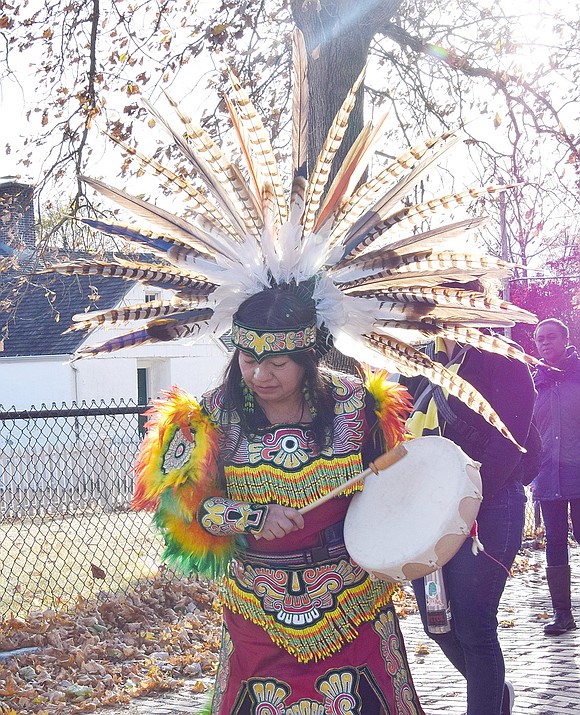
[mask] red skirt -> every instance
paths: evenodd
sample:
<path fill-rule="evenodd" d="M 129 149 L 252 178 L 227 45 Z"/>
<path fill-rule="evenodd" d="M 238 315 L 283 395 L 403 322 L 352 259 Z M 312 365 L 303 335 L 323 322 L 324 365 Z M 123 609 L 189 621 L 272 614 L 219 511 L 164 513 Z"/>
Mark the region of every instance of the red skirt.
<path fill-rule="evenodd" d="M 339 649 L 323 654 L 318 652 L 305 663 L 286 648 L 276 643 L 277 631 L 276 619 L 259 624 L 225 605 L 222 644 L 211 715 L 423 715 L 410 672 L 402 635 L 394 608 L 387 597 L 382 605 L 361 619 L 359 614 L 356 627 L 344 641 Z M 304 530 L 283 539 L 283 550 L 311 545 L 314 532 L 343 518 L 348 500 L 333 500 L 334 504 L 321 506 L 313 518 L 310 513 Z M 240 586 L 263 593 L 265 572 L 260 572 L 253 585 L 240 580 L 230 580 L 226 585 L 237 590 Z M 266 549 L 277 552 L 281 543 L 263 541 L 249 544 L 250 549 Z M 282 582 L 283 569 L 270 571 L 269 585 L 273 588 Z M 273 595 L 270 600 L 261 599 L 266 612 L 275 606 Z M 333 572 L 330 566 L 328 572 L 323 570 L 318 585 Z M 354 613 L 345 601 L 345 615 L 348 619 Z M 320 610 L 324 609 L 324 602 L 320 601 Z M 319 587 L 316 592 L 319 596 L 323 589 Z M 330 609 L 331 598 L 325 603 Z"/>
<path fill-rule="evenodd" d="M 212 715 L 383 715 L 423 715 L 410 673 L 405 649 L 396 614 L 392 605 L 380 611 L 374 619 L 361 625 L 357 638 L 344 646 L 341 651 L 323 660 L 301 663 L 273 643 L 263 629 L 226 609 L 224 613 L 224 627 L 219 667 L 215 688 Z"/>

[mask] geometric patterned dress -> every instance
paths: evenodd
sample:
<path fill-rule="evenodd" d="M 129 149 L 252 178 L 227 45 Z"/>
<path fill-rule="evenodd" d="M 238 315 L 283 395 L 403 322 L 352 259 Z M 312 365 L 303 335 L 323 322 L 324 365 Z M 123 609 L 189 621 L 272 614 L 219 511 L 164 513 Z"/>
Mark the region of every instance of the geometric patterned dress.
<path fill-rule="evenodd" d="M 222 646 L 211 715 L 419 715 L 423 713 L 413 685 L 398 620 L 391 601 L 392 585 L 371 579 L 367 573 L 351 560 L 344 545 L 342 526 L 352 493 L 331 500 L 304 515 L 305 528 L 270 542 L 246 536 L 247 547 L 235 554 L 221 583 L 220 594 L 224 609 Z M 362 471 L 382 450 L 374 402 L 359 379 L 336 373 L 332 375 L 335 408 L 333 444 L 319 452 L 309 434 L 308 425 L 266 425 L 254 436 L 247 439 L 233 421 L 219 434 L 220 453 L 229 455 L 224 469 L 228 498 L 253 503 L 275 502 L 298 509 Z M 219 429 L 223 394 L 220 388 L 203 397 L 202 407 Z"/>

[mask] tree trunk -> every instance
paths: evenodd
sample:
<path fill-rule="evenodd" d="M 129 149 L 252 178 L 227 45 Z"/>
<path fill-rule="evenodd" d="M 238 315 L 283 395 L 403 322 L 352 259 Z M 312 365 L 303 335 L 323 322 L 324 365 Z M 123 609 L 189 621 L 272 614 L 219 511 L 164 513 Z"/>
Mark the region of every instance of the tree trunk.
<path fill-rule="evenodd" d="M 308 56 L 309 108 L 308 167 L 312 171 L 314 161 L 323 144 L 330 126 L 344 99 L 364 67 L 368 57 L 370 43 L 376 31 L 397 12 L 403 0 L 372 0 L 365 2 L 348 0 L 291 0 L 294 23 L 303 32 Z M 331 178 L 363 126 L 364 98 L 361 86 L 345 138 L 334 162 Z"/>

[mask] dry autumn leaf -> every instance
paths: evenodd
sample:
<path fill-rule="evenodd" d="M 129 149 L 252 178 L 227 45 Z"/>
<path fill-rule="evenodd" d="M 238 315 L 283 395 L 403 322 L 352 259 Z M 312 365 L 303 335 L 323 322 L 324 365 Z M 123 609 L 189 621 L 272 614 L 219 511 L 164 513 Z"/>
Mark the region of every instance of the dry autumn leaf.
<path fill-rule="evenodd" d="M 193 686 L 194 692 L 202 692 L 215 671 L 221 636 L 221 617 L 213 592 L 201 582 L 159 577 L 140 584 L 133 593 L 91 605 L 81 600 L 73 613 L 58 613 L 51 610 L 32 613 L 28 619 L 8 619 L 0 626 L 0 649 L 5 652 L 25 648 L 32 650 L 3 662 L 0 677 L 1 712 L 32 715 L 67 715 L 94 711 L 101 707 L 125 703 L 146 693 L 176 689 L 183 683 L 182 678 L 197 678 Z"/>
<path fill-rule="evenodd" d="M 95 564 L 91 563 L 90 565 L 91 575 L 96 579 L 105 579 L 106 575 L 105 571 L 100 567 Z"/>

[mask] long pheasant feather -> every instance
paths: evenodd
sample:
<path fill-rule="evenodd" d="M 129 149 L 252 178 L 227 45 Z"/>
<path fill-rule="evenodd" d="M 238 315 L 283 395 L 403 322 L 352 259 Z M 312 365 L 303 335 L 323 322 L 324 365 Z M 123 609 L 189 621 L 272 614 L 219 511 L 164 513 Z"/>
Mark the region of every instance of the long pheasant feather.
<path fill-rule="evenodd" d="M 209 285 L 202 277 L 174 268 L 127 261 L 112 263 L 100 261 L 86 262 L 75 262 L 55 264 L 49 268 L 38 272 L 41 273 L 58 273 L 64 275 L 95 275 L 164 286 L 170 288 L 195 288 L 196 290 Z"/>
<path fill-rule="evenodd" d="M 378 239 L 395 226 L 408 225 L 415 226 L 420 222 L 428 219 L 444 210 L 451 210 L 458 206 L 464 206 L 471 202 L 484 196 L 496 194 L 514 187 L 514 185 L 505 185 L 502 186 L 473 187 L 462 192 L 448 195 L 402 209 L 382 219 L 378 213 L 366 218 L 364 224 L 364 228 L 360 231 L 357 225 L 353 226 L 345 243 L 343 257 L 349 256 L 354 257 L 367 250 Z"/>
<path fill-rule="evenodd" d="M 497 194 L 513 188 L 517 185 L 508 183 L 507 185 L 491 185 L 479 187 L 471 187 L 461 192 L 450 194 L 427 201 L 410 207 L 406 207 L 395 213 L 390 215 L 384 222 L 390 225 L 394 225 L 405 219 L 415 224 L 419 221 L 427 220 L 433 215 L 441 210 L 449 210 L 459 206 L 464 206 L 482 197 Z"/>
<path fill-rule="evenodd" d="M 316 161 L 315 167 L 309 180 L 306 198 L 306 205 L 303 223 L 304 236 L 308 236 L 312 230 L 325 188 L 327 184 L 334 157 L 340 146 L 348 125 L 348 121 L 355 104 L 357 93 L 362 83 L 366 69 L 366 67 L 360 74 L 336 115 L 332 124 L 329 129 L 326 139 Z"/>
<path fill-rule="evenodd" d="M 229 113 L 232 126 L 238 138 L 239 145 L 249 171 L 250 183 L 250 187 L 253 192 L 255 197 L 259 199 L 263 183 L 263 179 L 260 168 L 251 151 L 249 140 L 242 121 L 235 105 L 225 93 L 224 100 Z"/>
<path fill-rule="evenodd" d="M 239 136 L 247 135 L 250 145 L 246 153 L 253 154 L 253 160 L 260 168 L 263 179 L 258 187 L 261 193 L 265 182 L 271 183 L 276 201 L 278 216 L 276 222 L 279 225 L 288 219 L 288 209 L 283 186 L 279 176 L 278 164 L 271 145 L 269 137 L 259 116 L 248 94 L 235 74 L 230 69 L 230 77 L 233 93 L 233 98 L 240 111 L 239 118 L 245 130 L 244 134 L 239 133 Z"/>
<path fill-rule="evenodd" d="M 96 356 L 102 354 L 107 354 L 118 350 L 156 342 L 158 341 L 150 337 L 147 333 L 146 328 L 141 328 L 111 339 L 103 343 L 81 347 L 78 351 L 73 360 L 74 361 L 84 358 Z"/>
<path fill-rule="evenodd" d="M 467 282 L 481 276 L 496 277 L 504 277 L 512 272 L 513 265 L 495 257 L 483 255 L 449 252 L 436 252 L 426 251 L 422 253 L 413 253 L 409 255 L 395 255 L 384 261 L 382 270 L 373 271 L 362 277 L 340 285 L 340 289 L 368 288 L 373 286 L 377 289 L 391 286 L 399 280 L 408 276 L 419 282 L 425 277 L 438 276 L 441 283 L 454 281 L 463 278 L 462 282 Z"/>
<path fill-rule="evenodd" d="M 367 123 L 351 147 L 332 183 L 319 210 L 313 230 L 316 233 L 330 216 L 334 221 L 334 215 L 343 203 L 348 199 L 365 172 L 377 142 L 381 136 L 387 116 L 385 113 L 374 127 Z"/>
<path fill-rule="evenodd" d="M 443 337 L 462 344 L 470 345 L 480 350 L 500 355 L 523 362 L 533 368 L 541 364 L 539 360 L 520 349 L 511 345 L 499 337 L 482 333 L 479 329 L 458 325 L 450 325 L 442 324 L 438 326 L 439 334 Z"/>
<path fill-rule="evenodd" d="M 230 161 L 226 159 L 222 151 L 202 127 L 185 114 L 178 105 L 166 92 L 167 98 L 183 125 L 189 142 L 194 146 L 199 157 L 203 158 L 212 171 L 216 181 L 223 187 L 223 192 L 229 189 L 232 202 L 237 206 L 239 215 L 243 218 L 245 226 L 258 237 L 262 227 L 261 217 L 253 195 L 248 189 L 246 183 L 240 179 L 239 173 L 234 170 Z"/>
<path fill-rule="evenodd" d="M 308 129 L 309 91 L 307 71 L 308 67 L 308 60 L 303 33 L 296 27 L 292 34 L 293 66 L 292 122 L 292 177 L 305 176 L 307 168 Z"/>
<path fill-rule="evenodd" d="M 281 254 L 281 248 L 279 244 L 275 217 L 277 204 L 273 188 L 269 182 L 265 182 L 262 191 L 262 208 L 264 220 L 264 227 L 261 246 L 268 265 L 275 281 L 280 281 L 280 273 L 279 269 Z"/>
<path fill-rule="evenodd" d="M 190 223 L 155 205 L 128 194 L 124 191 L 97 180 L 86 177 L 79 177 L 84 182 L 103 195 L 145 221 L 151 226 L 168 236 L 190 245 L 205 253 L 209 250 L 212 254 L 217 250 L 223 251 L 223 247 L 216 248 L 217 242 L 213 236 L 208 239 L 208 234 Z M 208 241 L 211 246 L 208 250 Z"/>
<path fill-rule="evenodd" d="M 208 304 L 209 298 L 209 293 L 200 293 L 197 300 L 192 299 L 185 303 L 181 301 L 154 301 L 103 311 L 94 311 L 72 315 L 73 324 L 66 332 L 77 331 L 85 331 L 102 325 L 113 325 L 133 321 L 164 317 L 181 312 L 186 308 Z"/>
<path fill-rule="evenodd" d="M 187 251 L 194 257 L 199 257 L 203 256 L 205 260 L 215 262 L 215 258 L 207 246 L 203 246 L 203 251 L 199 251 L 195 246 L 200 244 L 190 241 L 186 242 L 141 228 L 123 223 L 89 218 L 80 218 L 78 221 L 94 229 L 110 235 L 122 238 L 128 242 L 144 246 L 149 250 L 160 256 L 166 257 L 167 252 L 173 247 L 178 246 Z"/>
<path fill-rule="evenodd" d="M 442 287 L 429 287 L 417 286 L 400 289 L 387 289 L 370 293 L 375 297 L 382 297 L 398 301 L 422 303 L 434 305 L 456 305 L 477 311 L 498 311 L 519 322 L 534 323 L 538 320 L 533 314 L 506 301 L 474 291 L 468 291 L 454 288 Z"/>
<path fill-rule="evenodd" d="M 198 190 L 188 181 L 178 174 L 163 165 L 154 158 L 144 154 L 134 147 L 109 134 L 107 135 L 129 154 L 136 157 L 139 161 L 142 167 L 147 169 L 154 175 L 165 179 L 163 187 L 175 194 L 182 192 L 186 194 L 188 200 L 191 204 L 194 212 L 202 215 L 205 220 L 210 222 L 215 229 L 229 236 L 232 240 L 239 241 L 239 238 L 231 222 L 216 204 L 211 201 L 207 196 Z"/>
<path fill-rule="evenodd" d="M 447 141 L 436 146 L 420 162 L 415 165 L 411 171 L 401 177 L 396 184 L 384 193 L 373 205 L 352 227 L 346 237 L 345 244 L 359 235 L 365 235 L 376 222 L 377 217 L 381 218 L 392 213 L 392 209 L 400 204 L 429 172 L 435 167 L 442 157 L 446 153 L 459 142 L 459 136 L 452 136 Z"/>
<path fill-rule="evenodd" d="M 355 280 L 360 277 L 383 269 L 385 263 L 390 262 L 394 256 L 404 255 L 412 251 L 416 253 L 443 248 L 447 245 L 465 245 L 467 239 L 466 234 L 475 231 L 485 225 L 489 220 L 485 215 L 466 219 L 394 240 L 389 241 L 379 248 L 365 253 L 355 258 L 348 257 L 329 268 L 329 272 L 337 279 L 344 280 Z"/>
<path fill-rule="evenodd" d="M 144 328 L 129 332 L 100 344 L 83 347 L 79 351 L 75 359 L 109 353 L 125 348 L 167 340 L 178 339 L 192 339 L 199 335 L 204 329 L 213 312 L 207 309 L 203 318 L 200 316 L 199 320 L 185 325 L 179 325 L 177 320 L 167 324 L 160 321 L 153 321 Z"/>
<path fill-rule="evenodd" d="M 155 119 L 166 129 L 181 152 L 201 178 L 218 203 L 221 209 L 236 229 L 239 241 L 247 233 L 252 233 L 257 237 L 259 233 L 259 220 L 254 209 L 254 216 L 249 214 L 244 202 L 237 202 L 228 177 L 224 177 L 223 172 L 216 173 L 213 166 L 207 161 L 212 157 L 199 151 L 199 145 L 204 146 L 202 139 L 190 144 L 191 136 L 187 130 L 187 124 L 185 135 L 181 135 L 156 109 L 152 104 L 143 99 L 144 104 Z M 187 122 L 188 118 L 182 114 L 182 122 Z M 170 104 L 175 107 L 176 103 L 168 97 Z M 252 202 L 248 191 L 247 200 Z"/>
<path fill-rule="evenodd" d="M 342 242 L 344 237 L 370 206 L 385 194 L 396 180 L 398 182 L 394 186 L 400 189 L 402 185 L 398 183 L 403 175 L 408 174 L 413 170 L 419 162 L 426 162 L 429 167 L 434 163 L 428 155 L 435 151 L 439 152 L 446 142 L 455 143 L 458 130 L 456 129 L 435 137 L 429 137 L 397 157 L 376 175 L 363 184 L 341 208 L 336 214 L 331 236 L 332 244 Z M 410 185 L 407 181 L 406 188 L 410 191 Z"/>
<path fill-rule="evenodd" d="M 382 320 L 408 321 L 413 322 L 418 320 L 441 323 L 454 323 L 465 326 L 503 328 L 513 326 L 518 320 L 517 316 L 508 310 L 493 308 L 482 309 L 464 305 L 452 301 L 435 303 L 431 302 L 418 302 L 411 297 L 404 295 L 393 296 L 388 294 L 370 294 L 360 294 L 360 297 L 370 301 L 370 305 L 379 304 L 373 309 L 374 325 L 380 325 Z"/>
<path fill-rule="evenodd" d="M 419 322 L 381 319 L 375 321 L 375 327 L 379 330 L 388 334 L 392 331 L 415 331 L 425 337 L 433 338 L 437 335 L 464 345 L 469 345 L 483 351 L 517 360 L 532 367 L 536 367 L 541 362 L 534 357 L 527 354 L 517 347 L 515 347 L 500 337 L 484 333 L 478 329 L 453 323 L 449 324 L 432 319 L 424 316 Z"/>
<path fill-rule="evenodd" d="M 200 332 L 205 327 L 201 324 L 207 324 L 214 312 L 212 308 L 205 307 L 190 310 L 170 316 L 157 318 L 152 320 L 147 323 L 146 328 L 147 334 L 158 340 L 165 341 L 184 338 L 188 338 Z"/>

